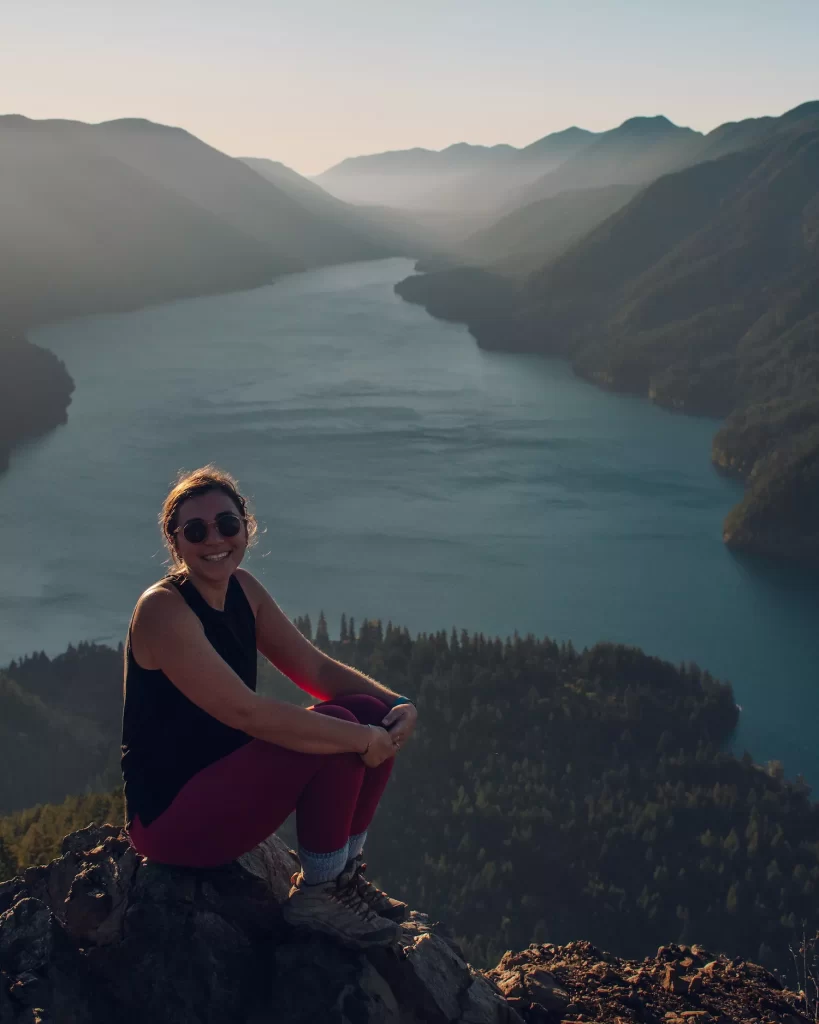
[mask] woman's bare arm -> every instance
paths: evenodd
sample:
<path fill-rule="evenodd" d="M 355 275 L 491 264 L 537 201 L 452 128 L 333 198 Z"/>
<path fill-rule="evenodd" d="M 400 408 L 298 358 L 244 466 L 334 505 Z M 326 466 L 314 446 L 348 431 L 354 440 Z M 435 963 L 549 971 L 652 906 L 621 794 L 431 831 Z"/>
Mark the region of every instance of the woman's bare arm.
<path fill-rule="evenodd" d="M 346 694 L 368 694 L 378 698 L 391 707 L 399 695 L 362 673 L 331 658 L 312 644 L 304 637 L 258 580 L 245 570 L 239 569 L 237 574 L 256 615 L 257 648 L 264 656 L 303 690 L 319 700 L 327 700 Z"/>
<path fill-rule="evenodd" d="M 177 594 L 160 587 L 149 591 L 139 600 L 132 627 L 132 636 L 138 639 L 139 649 L 148 653 L 151 665 L 162 670 L 188 699 L 218 720 L 249 735 L 290 749 L 312 753 L 365 752 L 373 735 L 370 727 L 322 715 L 259 695 L 249 689 L 209 643 L 198 619 Z"/>

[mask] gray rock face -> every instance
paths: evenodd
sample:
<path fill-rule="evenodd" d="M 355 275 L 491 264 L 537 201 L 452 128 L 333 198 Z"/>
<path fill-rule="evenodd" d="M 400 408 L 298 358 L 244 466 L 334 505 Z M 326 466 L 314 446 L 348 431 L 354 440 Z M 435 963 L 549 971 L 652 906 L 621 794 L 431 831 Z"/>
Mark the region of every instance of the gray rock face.
<path fill-rule="evenodd" d="M 146 862 L 135 853 L 120 829 L 107 825 L 85 829 L 65 838 L 62 858 L 0 885 L 0 1024 L 306 1024 L 519 1024 L 521 1019 L 496 986 L 468 965 L 456 944 L 422 914 L 414 913 L 404 928 L 404 940 L 399 950 L 350 951 L 320 936 L 291 931 L 282 920 L 280 906 L 297 865 L 292 855 L 275 836 L 236 863 L 217 870 L 182 870 Z"/>

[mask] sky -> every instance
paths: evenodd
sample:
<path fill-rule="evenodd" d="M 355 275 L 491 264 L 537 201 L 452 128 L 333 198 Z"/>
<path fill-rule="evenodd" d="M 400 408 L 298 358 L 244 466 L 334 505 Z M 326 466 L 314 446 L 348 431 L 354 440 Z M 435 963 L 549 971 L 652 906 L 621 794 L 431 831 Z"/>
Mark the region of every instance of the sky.
<path fill-rule="evenodd" d="M 707 131 L 723 122 L 784 111 L 819 96 L 819 0 L 402 0 L 74 0 L 0 0 L 0 112 L 97 122 L 122 117 L 141 117 L 182 127 L 230 155 L 277 158 L 304 174 L 316 174 L 348 156 L 416 146 L 439 149 L 456 142 L 523 145 L 574 124 L 599 132 L 632 116 L 664 114 L 676 123 Z"/>

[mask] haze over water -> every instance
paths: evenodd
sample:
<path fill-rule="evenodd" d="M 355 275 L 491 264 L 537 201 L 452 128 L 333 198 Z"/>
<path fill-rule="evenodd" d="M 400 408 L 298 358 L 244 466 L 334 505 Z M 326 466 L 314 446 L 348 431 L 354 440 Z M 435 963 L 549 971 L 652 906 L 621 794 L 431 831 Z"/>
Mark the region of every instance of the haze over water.
<path fill-rule="evenodd" d="M 714 421 L 674 416 L 641 400 L 607 394 L 575 378 L 563 363 L 480 351 L 464 328 L 440 322 L 394 296 L 392 285 L 413 269 L 407 260 L 336 267 L 291 277 L 256 291 L 187 301 L 121 315 L 84 318 L 31 331 L 30 339 L 59 353 L 77 384 L 67 426 L 16 453 L 0 484 L 0 664 L 36 649 L 54 654 L 85 638 L 113 644 L 123 638 L 135 599 L 165 569 L 155 517 L 175 471 L 213 461 L 235 473 L 252 497 L 264 533 L 246 562 L 291 616 L 324 609 L 335 635 L 341 611 L 405 624 L 413 631 L 461 627 L 504 636 L 516 629 L 587 645 L 603 638 L 630 643 L 672 660 L 694 660 L 733 684 L 744 713 L 736 745 L 819 783 L 814 723 L 819 720 L 817 590 L 813 580 L 795 568 L 734 557 L 720 543 L 721 520 L 742 489 L 716 475 L 708 460 Z"/>

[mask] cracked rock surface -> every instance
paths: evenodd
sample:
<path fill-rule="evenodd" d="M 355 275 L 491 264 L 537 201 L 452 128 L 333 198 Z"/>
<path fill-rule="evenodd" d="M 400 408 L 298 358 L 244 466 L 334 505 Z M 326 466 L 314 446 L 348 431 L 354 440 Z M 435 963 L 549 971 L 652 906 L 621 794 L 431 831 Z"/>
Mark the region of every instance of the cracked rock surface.
<path fill-rule="evenodd" d="M 493 983 L 470 967 L 446 931 L 416 912 L 405 926 L 399 950 L 350 951 L 318 935 L 294 932 L 283 923 L 280 908 L 297 864 L 288 849 L 274 836 L 236 863 L 217 870 L 185 870 L 166 867 L 140 859 L 117 826 L 91 826 L 65 838 L 62 856 L 50 865 L 28 869 L 23 875 L 0 885 L 0 1024 L 243 1024 L 520 1024 L 520 1016 Z"/>
<path fill-rule="evenodd" d="M 284 924 L 279 910 L 297 861 L 275 836 L 235 863 L 219 870 L 197 871 L 164 867 L 139 858 L 118 827 L 92 826 L 66 837 L 61 858 L 0 885 L 0 1024 L 523 1024 L 813 1024 L 802 995 L 786 990 L 775 976 L 755 964 L 711 954 L 699 946 L 667 945 L 645 961 L 622 960 L 585 942 L 534 945 L 519 953 L 507 953 L 493 971 L 475 972 L 445 929 L 415 912 L 405 926 L 399 950 L 350 951 L 320 936 L 294 932 Z"/>
<path fill-rule="evenodd" d="M 601 1024 L 789 1024 L 814 1024 L 801 995 L 787 991 L 776 977 L 756 964 L 711 954 L 699 946 L 661 946 L 655 957 L 639 961 L 619 959 L 583 941 L 564 945 L 534 945 L 519 953 L 506 953 L 496 968 L 486 973 L 528 1024 L 569 1024 L 573 1022 L 597 1022 Z"/>

